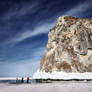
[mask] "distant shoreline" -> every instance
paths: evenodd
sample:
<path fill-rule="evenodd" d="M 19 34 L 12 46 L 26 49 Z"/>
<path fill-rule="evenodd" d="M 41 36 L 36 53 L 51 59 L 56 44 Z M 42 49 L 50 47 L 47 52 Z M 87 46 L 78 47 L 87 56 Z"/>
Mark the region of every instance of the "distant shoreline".
<path fill-rule="evenodd" d="M 20 80 L 22 77 L 0 77 L 0 80 L 16 80 L 16 78 L 18 78 Z M 24 79 L 25 81 L 27 78 L 27 77 L 23 77 Z M 33 79 L 31 77 L 28 78 Z"/>

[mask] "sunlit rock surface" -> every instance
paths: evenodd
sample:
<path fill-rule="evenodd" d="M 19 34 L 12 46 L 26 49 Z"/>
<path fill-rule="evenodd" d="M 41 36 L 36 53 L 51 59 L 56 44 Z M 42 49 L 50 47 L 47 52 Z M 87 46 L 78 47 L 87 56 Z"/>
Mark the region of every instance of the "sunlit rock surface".
<path fill-rule="evenodd" d="M 51 72 L 55 71 L 59 72 L 62 71 L 68 73 L 72 72 L 77 73 L 75 72 L 79 73 L 88 72 L 92 72 L 92 19 L 78 18 L 77 18 L 70 16 L 62 16 L 64 17 L 59 17 L 55 27 L 51 29 L 48 35 L 49 40 L 48 38 L 47 48 L 46 52 L 40 64 L 40 71 Z"/>

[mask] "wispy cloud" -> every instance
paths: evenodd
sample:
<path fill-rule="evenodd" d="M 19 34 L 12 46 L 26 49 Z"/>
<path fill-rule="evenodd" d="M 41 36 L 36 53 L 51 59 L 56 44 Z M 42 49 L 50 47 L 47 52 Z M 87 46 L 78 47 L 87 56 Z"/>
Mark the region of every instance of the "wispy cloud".
<path fill-rule="evenodd" d="M 45 54 L 46 48 L 47 47 L 39 47 L 35 49 L 34 53 L 32 53 L 32 56 L 35 57 L 41 57 Z"/>
<path fill-rule="evenodd" d="M 23 41 L 29 38 L 34 37 L 41 34 L 47 34 L 51 28 L 55 25 L 56 22 L 57 21 L 52 18 L 49 19 L 53 20 L 55 21 L 53 21 L 49 23 L 50 22 L 45 22 L 45 21 L 39 25 L 35 26 L 35 28 L 33 29 L 29 28 L 31 29 L 24 29 L 26 28 L 22 29 L 25 30 L 21 32 L 21 31 L 17 34 L 15 34 L 17 35 L 8 41 L 4 43 L 7 44 L 15 44 Z M 71 9 L 66 12 L 64 11 L 61 13 L 59 13 L 60 16 L 65 15 L 79 16 L 83 15 L 83 12 L 87 11 L 91 6 L 90 2 L 89 2 L 86 0 L 82 3 L 80 3 Z M 37 8 L 37 7 L 39 3 L 38 2 L 34 4 L 31 5 L 33 6 L 29 5 L 27 7 L 23 7 L 18 11 L 11 12 L 11 11 L 8 13 L 6 14 L 8 14 L 6 18 L 9 19 L 11 19 L 13 17 L 24 15 L 28 13 L 28 12 L 32 12 L 32 13 L 36 11 L 38 11 L 36 10 L 40 7 Z M 39 23 L 39 22 L 37 19 L 37 23 Z M 58 16 L 56 15 L 55 15 L 53 16 Z"/>
<path fill-rule="evenodd" d="M 39 4 L 40 3 L 36 2 L 32 4 L 25 4 L 25 7 L 23 4 L 23 7 L 22 5 L 20 9 L 14 8 L 9 9 L 5 14 L 4 14 L 2 19 L 4 20 L 8 20 L 14 18 L 19 18 L 24 15 L 28 14 L 32 14 L 38 10 L 38 8 L 37 8 Z"/>
<path fill-rule="evenodd" d="M 51 22 L 53 23 L 44 23 L 35 27 L 33 30 L 29 29 L 25 29 L 25 31 L 24 32 L 20 32 L 13 38 L 11 39 L 13 40 L 9 39 L 11 40 L 6 43 L 9 44 L 15 44 L 19 42 L 23 41 L 29 38 L 37 36 L 41 34 L 47 34 L 50 30 L 55 24 L 55 22 Z"/>
<path fill-rule="evenodd" d="M 81 16 L 82 15 L 83 17 L 84 12 L 85 12 L 89 9 L 90 9 L 92 5 L 90 4 L 92 3 L 88 2 L 88 0 L 83 1 L 85 2 L 79 4 L 75 6 L 71 9 L 69 11 L 65 12 L 66 15 L 77 16 Z M 86 13 L 85 15 L 87 15 Z"/>

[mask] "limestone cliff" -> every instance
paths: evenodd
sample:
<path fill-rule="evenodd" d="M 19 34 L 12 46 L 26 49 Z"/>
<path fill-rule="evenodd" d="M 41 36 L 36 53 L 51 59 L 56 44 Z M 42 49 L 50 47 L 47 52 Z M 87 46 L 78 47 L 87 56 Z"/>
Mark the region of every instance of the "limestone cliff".
<path fill-rule="evenodd" d="M 49 40 L 48 38 L 47 48 L 46 52 L 40 64 L 40 71 L 44 71 L 49 72 L 56 71 L 73 72 L 92 72 L 92 19 L 82 18 L 77 18 L 70 16 L 64 16 L 59 18 L 57 22 L 55 27 L 51 29 L 48 35 Z"/>

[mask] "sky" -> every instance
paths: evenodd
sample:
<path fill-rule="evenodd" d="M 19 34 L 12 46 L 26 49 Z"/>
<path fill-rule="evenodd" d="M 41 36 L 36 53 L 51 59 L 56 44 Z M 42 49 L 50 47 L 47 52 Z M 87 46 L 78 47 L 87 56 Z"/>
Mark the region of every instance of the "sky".
<path fill-rule="evenodd" d="M 0 77 L 15 77 L 20 76 L 18 77 L 25 76 L 32 76 L 37 69 L 39 69 L 41 60 L 44 55 L 46 51 L 46 46 L 48 39 L 48 33 L 55 25 L 58 18 L 58 17 L 66 15 L 78 17 L 91 18 L 92 16 L 92 0 L 0 0 Z"/>

